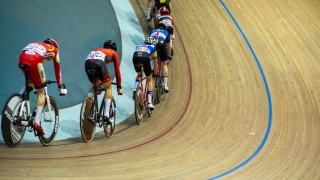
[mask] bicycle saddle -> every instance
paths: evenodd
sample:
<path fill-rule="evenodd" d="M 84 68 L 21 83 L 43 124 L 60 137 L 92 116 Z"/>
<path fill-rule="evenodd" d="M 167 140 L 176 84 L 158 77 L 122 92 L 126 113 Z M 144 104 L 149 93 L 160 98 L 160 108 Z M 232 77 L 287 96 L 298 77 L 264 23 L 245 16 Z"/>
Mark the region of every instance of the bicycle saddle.
<path fill-rule="evenodd" d="M 19 67 L 25 70 L 29 69 L 30 66 L 26 64 L 19 64 Z"/>

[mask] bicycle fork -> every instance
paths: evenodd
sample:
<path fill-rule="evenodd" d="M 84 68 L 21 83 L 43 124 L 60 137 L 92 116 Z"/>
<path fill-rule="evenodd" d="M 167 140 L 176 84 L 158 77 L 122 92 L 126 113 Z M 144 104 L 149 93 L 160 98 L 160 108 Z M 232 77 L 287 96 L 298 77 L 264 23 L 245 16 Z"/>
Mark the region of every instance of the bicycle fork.
<path fill-rule="evenodd" d="M 27 100 L 24 101 L 23 100 L 20 108 L 19 115 L 19 116 L 21 125 L 26 126 L 29 124 L 28 119 L 21 119 L 22 116 L 23 118 L 23 109 L 25 108 L 22 108 L 26 105 L 27 108 L 25 114 L 26 112 L 27 117 L 30 113 L 30 102 Z"/>

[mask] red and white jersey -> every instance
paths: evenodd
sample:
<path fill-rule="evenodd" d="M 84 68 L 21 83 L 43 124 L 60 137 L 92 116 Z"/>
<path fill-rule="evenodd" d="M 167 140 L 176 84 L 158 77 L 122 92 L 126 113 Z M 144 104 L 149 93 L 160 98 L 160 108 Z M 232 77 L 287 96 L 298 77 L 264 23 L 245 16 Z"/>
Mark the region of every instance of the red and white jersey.
<path fill-rule="evenodd" d="M 157 20 L 157 24 L 159 24 L 160 21 L 166 21 L 167 23 L 166 24 L 167 26 L 170 25 L 170 22 L 172 26 L 174 26 L 173 17 L 170 15 L 160 15 L 162 16 L 158 16 Z"/>
<path fill-rule="evenodd" d="M 110 49 L 99 48 L 94 50 L 87 56 L 86 60 L 98 60 L 105 61 L 106 64 L 113 62 L 116 78 L 117 82 L 117 86 L 120 87 L 121 85 L 121 77 L 119 61 L 117 53 L 114 50 Z"/>
<path fill-rule="evenodd" d="M 33 59 L 37 60 L 36 59 L 41 61 L 45 60 L 49 60 L 53 59 L 54 60 L 54 64 L 56 79 L 58 83 L 57 83 L 59 88 L 61 88 L 62 84 L 62 78 L 61 74 L 60 65 L 59 53 L 57 48 L 49 44 L 37 42 L 32 42 L 34 43 L 31 43 L 24 48 L 22 53 L 21 56 L 22 57 L 25 55 L 30 56 L 28 57 L 32 56 L 36 57 Z"/>

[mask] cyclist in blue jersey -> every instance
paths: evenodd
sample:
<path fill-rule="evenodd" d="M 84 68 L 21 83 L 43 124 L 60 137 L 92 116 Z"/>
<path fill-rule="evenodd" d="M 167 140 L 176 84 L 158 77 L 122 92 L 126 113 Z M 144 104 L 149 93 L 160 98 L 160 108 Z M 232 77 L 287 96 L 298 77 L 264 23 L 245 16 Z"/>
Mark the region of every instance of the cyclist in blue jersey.
<path fill-rule="evenodd" d="M 152 37 L 156 39 L 156 46 L 157 52 L 161 62 L 163 71 L 162 74 L 163 74 L 164 88 L 165 92 L 168 93 L 169 91 L 168 84 L 167 86 L 168 78 L 168 68 L 167 63 L 168 59 L 171 60 L 172 60 L 171 52 L 171 48 L 170 37 L 169 32 L 165 29 L 167 28 L 165 22 L 159 22 L 158 27 L 160 29 L 156 29 L 150 32 L 150 37 Z M 156 72 L 158 63 L 154 63 L 154 73 L 155 75 L 159 72 Z"/>
<path fill-rule="evenodd" d="M 152 83 L 152 70 L 150 61 L 151 57 L 155 62 L 157 57 L 157 53 L 155 45 L 156 41 L 153 37 L 149 37 L 145 40 L 144 45 L 140 45 L 136 46 L 136 49 L 133 56 L 133 62 L 135 70 L 137 73 L 135 88 L 140 84 L 140 81 L 143 75 L 141 72 L 142 65 L 145 74 L 147 78 L 146 79 L 148 82 L 148 87 L 147 91 L 148 99 L 148 105 L 146 106 L 152 110 L 154 109 L 154 105 L 152 103 L 153 81 Z M 133 97 L 135 97 L 135 94 L 136 88 L 133 92 Z"/>

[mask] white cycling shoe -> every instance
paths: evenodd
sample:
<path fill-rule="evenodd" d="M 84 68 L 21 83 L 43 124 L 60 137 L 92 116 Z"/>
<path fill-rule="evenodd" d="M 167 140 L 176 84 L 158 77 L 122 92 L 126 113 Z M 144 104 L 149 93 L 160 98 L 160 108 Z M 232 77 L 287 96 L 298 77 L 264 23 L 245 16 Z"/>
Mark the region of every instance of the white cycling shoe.
<path fill-rule="evenodd" d="M 154 110 L 154 105 L 152 103 L 148 103 L 147 107 L 151 109 L 152 110 Z"/>
<path fill-rule="evenodd" d="M 165 94 L 166 93 L 167 93 L 171 90 L 167 87 L 164 87 Z"/>

